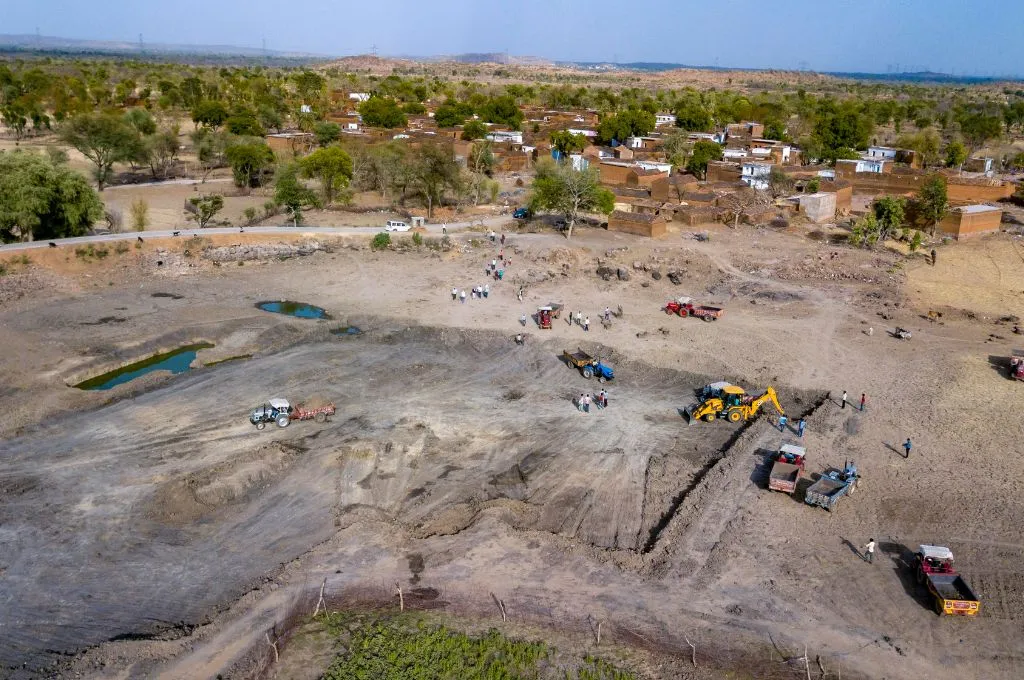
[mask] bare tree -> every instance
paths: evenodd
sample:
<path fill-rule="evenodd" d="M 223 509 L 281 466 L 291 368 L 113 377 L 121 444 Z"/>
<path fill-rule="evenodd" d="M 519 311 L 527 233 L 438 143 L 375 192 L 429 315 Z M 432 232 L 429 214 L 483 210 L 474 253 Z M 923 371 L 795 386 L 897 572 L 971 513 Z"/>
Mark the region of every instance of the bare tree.
<path fill-rule="evenodd" d="M 738 224 L 741 217 L 755 207 L 769 205 L 771 204 L 771 198 L 763 191 L 749 187 L 745 187 L 725 197 L 724 196 L 721 202 L 733 215 L 733 229 L 738 228 Z"/>

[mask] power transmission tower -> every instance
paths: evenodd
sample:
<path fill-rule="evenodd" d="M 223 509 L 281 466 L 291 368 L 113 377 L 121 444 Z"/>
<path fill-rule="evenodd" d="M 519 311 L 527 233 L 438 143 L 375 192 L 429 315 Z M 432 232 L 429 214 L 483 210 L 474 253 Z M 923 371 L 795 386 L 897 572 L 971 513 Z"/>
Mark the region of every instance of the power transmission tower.
<path fill-rule="evenodd" d="M 378 53 L 376 44 L 371 45 L 371 53 L 373 57 L 377 57 Z"/>
<path fill-rule="evenodd" d="M 140 33 L 138 35 L 138 40 L 139 50 L 140 54 L 144 54 L 145 52 L 144 46 L 143 35 L 144 34 Z"/>

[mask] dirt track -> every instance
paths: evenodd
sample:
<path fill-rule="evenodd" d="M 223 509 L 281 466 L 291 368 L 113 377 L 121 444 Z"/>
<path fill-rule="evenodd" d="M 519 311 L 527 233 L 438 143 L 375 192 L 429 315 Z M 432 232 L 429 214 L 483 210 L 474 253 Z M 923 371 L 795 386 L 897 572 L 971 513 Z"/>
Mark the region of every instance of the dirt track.
<path fill-rule="evenodd" d="M 72 670 L 97 675 L 203 677 L 226 671 L 260 640 L 278 605 L 328 576 L 332 590 L 402 581 L 439 588 L 451 601 L 482 599 L 494 591 L 525 612 L 571 623 L 581 615 L 577 602 L 590 602 L 593 615 L 662 638 L 690 629 L 703 646 L 755 650 L 769 644 L 808 646 L 852 677 L 1015 677 L 1024 659 L 1018 612 L 1024 604 L 1019 532 L 1024 509 L 1016 491 L 1023 467 L 1016 452 L 1023 435 L 1018 408 L 965 408 L 969 404 L 1020 404 L 1021 390 L 990 367 L 1004 351 L 1006 328 L 947 314 L 942 326 L 918 319 L 923 299 L 906 308 L 893 305 L 921 274 L 933 289 L 942 266 L 970 266 L 970 257 L 1004 257 L 1006 249 L 990 242 L 943 250 L 940 267 L 893 277 L 862 254 L 843 250 L 837 263 L 826 247 L 786 234 L 722 232 L 710 243 L 647 244 L 631 238 L 584 231 L 574 250 L 552 237 L 520 237 L 510 276 L 485 302 L 450 303 L 449 286 L 482 283 L 486 246 L 446 257 L 342 250 L 297 261 L 216 269 L 203 264 L 155 270 L 143 252 L 110 271 L 113 287 L 58 273 L 64 286 L 42 305 L 23 297 L 0 312 L 3 340 L 17 351 L 1 366 L 7 438 L 0 446 L 1 651 L 6 668 L 57 662 L 52 650 L 71 651 L 121 637 L 84 655 Z M 809 417 L 807 443 L 814 472 L 853 456 L 866 477 L 861 492 L 832 515 L 764 490 L 763 454 L 783 438 L 763 420 L 732 441 L 733 425 L 685 426 L 677 412 L 695 387 L 713 377 L 736 379 L 753 390 L 774 383 L 791 414 L 808 409 L 826 392 L 870 396 L 866 414 L 827 400 Z M 103 395 L 71 392 L 64 380 L 198 337 L 218 342 L 202 361 L 255 351 L 255 358 Z M 938 619 L 904 566 L 910 550 L 920 542 L 948 543 L 983 602 L 983 616 L 974 622 Z M 508 340 L 524 307 L 551 299 L 597 314 L 606 305 L 627 310 L 610 328 L 584 332 L 561 323 L 517 349 Z M 561 348 L 604 347 L 617 372 L 610 410 L 581 415 L 568 402 L 573 393 L 591 386 L 556 360 Z M 245 409 L 273 395 L 330 398 L 340 405 L 334 423 L 255 431 L 244 419 Z M 715 325 L 667 317 L 654 311 L 667 297 L 684 292 L 728 304 L 727 316 Z M 265 315 L 250 306 L 268 292 L 327 306 L 338 322 L 304 322 Z M 795 266 L 870 275 L 878 282 L 772 276 Z M 651 281 L 633 262 L 686 269 L 686 286 Z M 595 279 L 595 256 L 616 261 L 634 274 L 628 283 Z M 1018 273 L 995 299 L 1021 317 Z M 873 534 L 882 551 L 872 568 L 852 554 Z M 913 327 L 915 339 L 901 344 L 883 332 L 896 322 Z M 326 328 L 351 322 L 365 329 L 359 337 L 335 339 Z M 512 278 L 528 283 L 528 303 L 515 301 Z M 916 442 L 908 461 L 897 450 L 906 435 Z M 112 314 L 126 321 L 82 326 Z"/>

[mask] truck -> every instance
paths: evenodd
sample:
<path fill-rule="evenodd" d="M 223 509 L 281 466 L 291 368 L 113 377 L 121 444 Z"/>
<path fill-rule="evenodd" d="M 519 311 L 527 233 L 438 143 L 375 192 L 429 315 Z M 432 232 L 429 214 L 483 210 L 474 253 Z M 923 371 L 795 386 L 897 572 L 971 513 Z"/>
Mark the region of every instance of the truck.
<path fill-rule="evenodd" d="M 724 314 L 723 308 L 695 304 L 691 297 L 681 297 L 676 300 L 669 301 L 663 309 L 668 314 L 676 314 L 681 317 L 695 317 L 707 322 L 715 321 Z"/>
<path fill-rule="evenodd" d="M 275 423 L 281 428 L 287 427 L 292 420 L 314 420 L 319 423 L 324 423 L 329 416 L 333 416 L 336 412 L 335 404 L 331 403 L 315 408 L 306 408 L 300 404 L 293 407 L 286 398 L 272 398 L 267 403 L 257 407 L 252 410 L 249 417 L 250 422 L 259 430 L 264 429 L 268 423 Z"/>
<path fill-rule="evenodd" d="M 805 448 L 785 443 L 774 456 L 774 460 L 769 477 L 769 490 L 778 491 L 792 495 L 796 489 L 805 467 Z"/>
<path fill-rule="evenodd" d="M 915 556 L 915 569 L 918 582 L 924 584 L 934 600 L 934 609 L 939 616 L 948 615 L 976 616 L 980 610 L 980 601 L 963 577 L 956 572 L 953 566 L 953 553 L 948 547 L 922 544 Z"/>
<path fill-rule="evenodd" d="M 860 476 L 853 461 L 847 461 L 842 470 L 832 469 L 828 470 L 813 484 L 809 487 L 805 495 L 805 502 L 810 505 L 822 507 L 831 512 L 835 510 L 839 501 L 846 495 L 851 495 L 856 491 Z"/>
<path fill-rule="evenodd" d="M 606 364 L 600 359 L 594 357 L 580 349 L 575 352 L 568 350 L 564 350 L 563 354 L 563 358 L 568 365 L 579 369 L 584 378 L 589 379 L 596 376 L 603 383 L 614 378 L 614 372 L 612 368 Z"/>
<path fill-rule="evenodd" d="M 1010 377 L 1014 379 L 1024 381 L 1024 349 L 1013 350 L 1010 360 Z"/>

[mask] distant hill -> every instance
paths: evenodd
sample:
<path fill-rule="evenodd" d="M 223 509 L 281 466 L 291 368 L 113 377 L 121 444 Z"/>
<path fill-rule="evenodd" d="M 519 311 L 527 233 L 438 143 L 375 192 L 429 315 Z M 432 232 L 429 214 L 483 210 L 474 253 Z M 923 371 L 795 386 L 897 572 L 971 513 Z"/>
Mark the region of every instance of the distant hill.
<path fill-rule="evenodd" d="M 324 59 L 325 55 L 309 53 L 268 50 L 246 47 L 223 45 L 207 45 L 144 43 L 141 50 L 138 43 L 125 41 L 85 40 L 47 36 L 0 34 L 0 51 L 37 52 L 56 52 L 72 54 L 151 55 L 183 55 L 234 56 L 250 58 L 270 57 L 280 59 Z"/>

